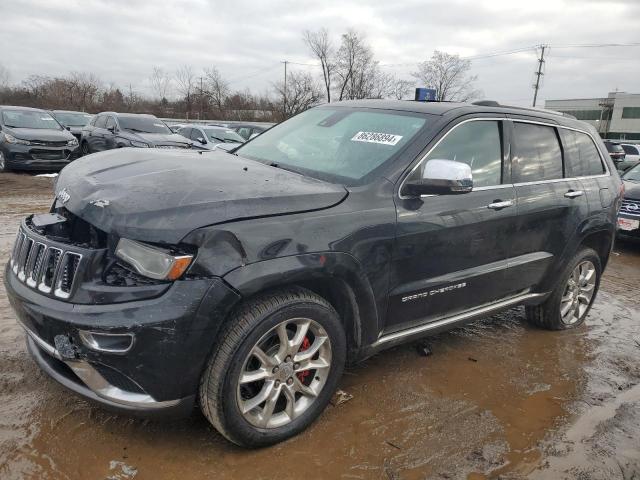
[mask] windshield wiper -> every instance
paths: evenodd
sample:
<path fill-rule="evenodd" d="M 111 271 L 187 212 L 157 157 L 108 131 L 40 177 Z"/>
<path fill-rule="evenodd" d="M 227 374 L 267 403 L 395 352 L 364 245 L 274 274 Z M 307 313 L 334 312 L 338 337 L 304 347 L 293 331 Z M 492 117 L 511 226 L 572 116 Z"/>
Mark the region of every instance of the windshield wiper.
<path fill-rule="evenodd" d="M 151 132 L 138 129 L 134 128 L 131 128 L 123 127 L 123 129 L 138 133 L 153 133 L 155 132 Z"/>

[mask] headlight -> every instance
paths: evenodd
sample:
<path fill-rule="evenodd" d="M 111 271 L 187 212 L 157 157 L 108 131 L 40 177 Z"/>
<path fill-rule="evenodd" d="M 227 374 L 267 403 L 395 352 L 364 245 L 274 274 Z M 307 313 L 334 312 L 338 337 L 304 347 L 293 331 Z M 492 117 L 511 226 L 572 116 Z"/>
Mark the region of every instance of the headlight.
<path fill-rule="evenodd" d="M 19 139 L 7 133 L 3 133 L 4 138 L 6 142 L 14 144 L 29 145 L 31 145 L 30 141 Z"/>
<path fill-rule="evenodd" d="M 78 146 L 78 140 L 76 138 L 72 138 L 74 139 L 68 141 L 67 144 L 67 146 L 72 147 Z"/>
<path fill-rule="evenodd" d="M 141 148 L 148 148 L 149 146 L 148 144 L 143 142 L 132 140 L 131 141 L 131 146 Z"/>
<path fill-rule="evenodd" d="M 176 280 L 183 274 L 191 263 L 194 255 L 172 255 L 167 251 L 138 242 L 122 238 L 119 241 L 115 252 L 116 256 L 126 262 L 140 274 L 154 279 L 163 280 Z"/>

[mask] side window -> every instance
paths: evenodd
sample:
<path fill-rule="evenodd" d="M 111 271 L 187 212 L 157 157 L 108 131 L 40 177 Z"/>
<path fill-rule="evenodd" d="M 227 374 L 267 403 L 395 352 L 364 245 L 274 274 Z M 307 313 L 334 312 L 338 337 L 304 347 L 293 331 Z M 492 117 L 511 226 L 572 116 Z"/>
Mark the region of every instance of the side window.
<path fill-rule="evenodd" d="M 177 133 L 180 135 L 184 136 L 182 137 L 190 138 L 190 133 L 191 135 L 192 128 L 188 127 L 182 127 Z"/>
<path fill-rule="evenodd" d="M 638 155 L 640 151 L 637 147 L 630 145 L 622 145 L 622 147 L 626 154 L 633 155 Z"/>
<path fill-rule="evenodd" d="M 555 128 L 534 124 L 516 122 L 514 124 L 514 140 L 512 146 L 512 181 L 516 183 L 531 182 L 563 178 L 562 155 Z"/>
<path fill-rule="evenodd" d="M 583 167 L 583 175 L 586 176 L 603 174 L 605 171 L 602 161 L 597 149 L 592 140 L 587 134 L 579 132 L 575 132 L 576 140 L 580 156 L 580 160 Z"/>
<path fill-rule="evenodd" d="M 96 128 L 105 128 L 106 124 L 107 117 L 104 115 L 98 117 L 95 123 Z"/>
<path fill-rule="evenodd" d="M 115 124 L 115 119 L 111 116 L 110 115 L 107 119 L 106 126 L 105 128 L 109 129 L 110 128 L 115 127 L 116 123 Z"/>
<path fill-rule="evenodd" d="M 603 174 L 605 170 L 599 155 L 597 149 L 592 140 L 587 134 L 561 128 L 559 129 L 564 149 L 565 157 L 566 177 L 577 177 Z"/>
<path fill-rule="evenodd" d="M 238 129 L 239 136 L 240 135 L 246 139 L 248 139 L 251 135 L 251 129 L 245 127 Z"/>
<path fill-rule="evenodd" d="M 502 174 L 501 122 L 497 121 L 486 121 L 471 121 L 454 128 L 444 138 L 429 154 L 420 166 L 423 167 L 429 159 L 446 159 L 466 163 L 471 166 L 474 187 L 492 186 L 501 184 Z M 412 176 L 421 177 L 423 168 L 418 168 Z"/>

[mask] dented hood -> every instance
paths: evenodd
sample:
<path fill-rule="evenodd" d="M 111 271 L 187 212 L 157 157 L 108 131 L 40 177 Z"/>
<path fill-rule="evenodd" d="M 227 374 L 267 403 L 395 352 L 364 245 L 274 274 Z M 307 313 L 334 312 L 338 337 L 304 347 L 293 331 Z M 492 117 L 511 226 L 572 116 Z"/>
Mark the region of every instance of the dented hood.
<path fill-rule="evenodd" d="M 195 152 L 167 151 L 152 149 L 117 149 L 84 157 L 73 162 L 60 173 L 56 186 L 56 197 L 69 211 L 104 231 L 128 238 L 144 241 L 175 244 L 194 229 L 209 225 L 249 218 L 287 214 L 328 208 L 342 201 L 348 193 L 342 186 L 331 184 L 232 155 L 221 151 L 199 154 Z"/>

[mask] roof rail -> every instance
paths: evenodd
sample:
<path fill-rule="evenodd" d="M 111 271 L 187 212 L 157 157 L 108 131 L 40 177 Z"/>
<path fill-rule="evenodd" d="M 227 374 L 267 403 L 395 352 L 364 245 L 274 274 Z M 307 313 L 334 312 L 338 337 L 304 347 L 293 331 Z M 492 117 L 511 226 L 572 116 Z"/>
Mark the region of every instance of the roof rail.
<path fill-rule="evenodd" d="M 528 107 L 509 105 L 500 104 L 499 102 L 491 100 L 481 100 L 479 101 L 472 102 L 472 105 L 481 106 L 503 107 L 508 108 L 520 110 L 531 111 L 546 113 L 554 115 L 563 116 L 569 118 L 576 119 L 576 117 L 572 115 L 562 112 L 542 108 L 532 107 Z"/>

